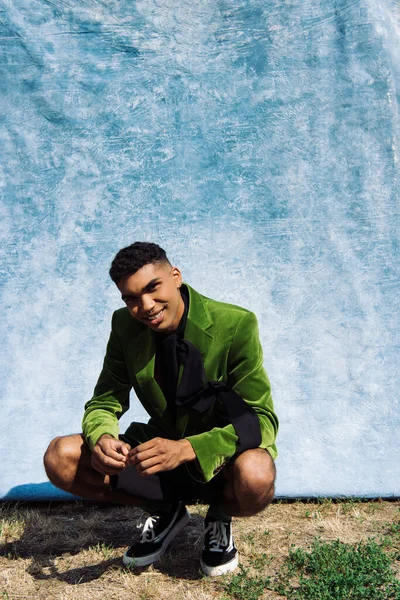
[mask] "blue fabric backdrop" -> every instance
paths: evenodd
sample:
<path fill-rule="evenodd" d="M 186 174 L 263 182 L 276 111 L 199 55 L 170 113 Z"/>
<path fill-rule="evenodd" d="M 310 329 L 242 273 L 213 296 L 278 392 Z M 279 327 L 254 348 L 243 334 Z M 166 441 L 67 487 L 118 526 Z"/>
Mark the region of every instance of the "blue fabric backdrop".
<path fill-rule="evenodd" d="M 58 493 L 46 480 L 41 457 L 52 436 L 79 431 L 83 404 L 90 396 L 100 369 L 113 310 L 122 304 L 106 272 L 117 249 L 138 239 L 156 241 L 165 247 L 173 262 L 182 268 L 186 280 L 204 294 L 248 307 L 258 315 L 267 368 L 281 422 L 278 495 L 400 495 L 399 426 L 399 215 L 398 176 L 400 49 L 398 3 L 388 0 L 302 0 L 285 2 L 262 0 L 119 0 L 70 0 L 60 3 L 41 0 L 1 2 L 0 37 L 0 123 L 1 347 L 0 498 L 56 497 Z M 145 418 L 142 409 L 133 398 L 130 419 Z"/>

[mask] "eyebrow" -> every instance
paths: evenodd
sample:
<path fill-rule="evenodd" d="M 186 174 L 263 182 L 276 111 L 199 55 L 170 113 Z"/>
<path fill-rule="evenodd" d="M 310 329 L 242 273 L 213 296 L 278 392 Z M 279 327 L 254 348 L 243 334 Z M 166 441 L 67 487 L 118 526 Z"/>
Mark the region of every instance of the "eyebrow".
<path fill-rule="evenodd" d="M 148 282 L 143 288 L 141 291 L 141 294 L 149 292 L 152 287 L 158 283 L 162 282 L 162 278 L 154 278 Z M 121 300 L 125 300 L 129 298 L 133 298 L 137 297 L 133 294 L 124 294 L 126 295 L 121 295 Z"/>

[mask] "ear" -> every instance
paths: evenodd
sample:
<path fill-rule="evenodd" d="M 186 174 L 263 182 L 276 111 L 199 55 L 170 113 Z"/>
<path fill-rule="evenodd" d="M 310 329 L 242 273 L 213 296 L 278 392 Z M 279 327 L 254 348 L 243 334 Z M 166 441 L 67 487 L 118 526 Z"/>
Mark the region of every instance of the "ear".
<path fill-rule="evenodd" d="M 172 268 L 171 272 L 176 284 L 176 288 L 180 288 L 182 284 L 182 275 L 178 267 L 172 267 Z"/>

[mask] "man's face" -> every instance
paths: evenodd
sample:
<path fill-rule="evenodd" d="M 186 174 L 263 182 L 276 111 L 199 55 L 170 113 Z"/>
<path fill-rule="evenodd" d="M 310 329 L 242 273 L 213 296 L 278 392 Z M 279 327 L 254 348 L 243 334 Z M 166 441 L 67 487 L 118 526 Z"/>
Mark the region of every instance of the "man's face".
<path fill-rule="evenodd" d="M 184 303 L 179 289 L 182 282 L 182 277 L 179 269 L 167 263 L 147 264 L 132 275 L 127 277 L 118 283 L 117 286 L 121 293 L 122 299 L 125 303 L 131 315 L 136 319 L 142 322 L 154 331 L 163 332 L 175 331 L 184 312 Z"/>

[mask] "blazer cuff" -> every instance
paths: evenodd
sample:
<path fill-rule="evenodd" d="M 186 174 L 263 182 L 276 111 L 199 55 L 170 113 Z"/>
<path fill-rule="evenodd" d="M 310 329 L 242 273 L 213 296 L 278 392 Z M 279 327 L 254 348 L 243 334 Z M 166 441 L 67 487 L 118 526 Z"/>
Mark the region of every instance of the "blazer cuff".
<path fill-rule="evenodd" d="M 238 439 L 232 424 L 222 428 L 215 428 L 209 431 L 191 436 L 186 436 L 192 446 L 198 461 L 190 463 L 189 472 L 194 478 L 208 482 L 223 468 L 228 461 L 236 453 L 236 443 Z"/>
<path fill-rule="evenodd" d="M 84 436 L 87 443 L 91 451 L 92 450 L 102 435 L 108 434 L 117 439 L 119 435 L 119 427 L 117 423 L 114 428 L 108 424 L 106 425 L 100 425 L 95 428 L 89 433 L 84 432 Z"/>

